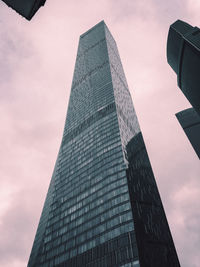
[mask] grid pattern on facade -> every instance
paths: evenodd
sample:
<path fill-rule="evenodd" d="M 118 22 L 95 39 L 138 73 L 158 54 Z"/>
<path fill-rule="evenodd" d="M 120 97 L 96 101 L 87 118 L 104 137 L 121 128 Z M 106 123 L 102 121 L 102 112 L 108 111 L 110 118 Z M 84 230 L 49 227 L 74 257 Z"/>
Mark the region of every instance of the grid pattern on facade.
<path fill-rule="evenodd" d="M 134 227 L 127 183 L 126 168 L 124 157 L 115 96 L 111 71 L 111 64 L 108 52 L 108 47 L 105 24 L 101 22 L 91 31 L 80 37 L 80 39 L 71 92 L 63 137 L 52 181 L 51 197 L 45 204 L 48 208 L 47 216 L 41 219 L 43 226 L 39 244 L 36 239 L 32 252 L 38 251 L 28 266 L 63 266 L 67 264 L 71 266 L 78 266 L 77 259 L 91 258 L 84 266 L 101 266 L 102 262 L 107 262 L 108 266 L 113 266 L 109 255 L 113 253 L 115 260 L 115 266 L 121 266 L 130 262 L 137 262 L 137 250 L 136 243 L 134 243 L 134 253 L 131 241 L 126 249 L 119 246 L 118 252 L 106 252 L 108 256 L 102 255 L 96 259 L 84 256 L 94 252 L 96 248 L 106 249 L 107 244 L 113 240 L 117 239 L 119 244 L 130 231 L 134 237 Z M 121 93 L 128 90 L 126 85 Z M 123 99 L 122 95 L 118 98 Z"/>
<path fill-rule="evenodd" d="M 162 206 L 146 151 L 140 135 L 140 130 L 139 126 L 118 52 L 116 44 L 105 23 L 101 22 L 80 37 L 77 57 L 63 137 L 58 157 L 40 221 L 29 262 L 29 267 L 65 267 L 144 267 L 148 266 L 157 267 L 155 260 L 155 265 L 144 265 L 142 259 L 143 251 L 148 251 L 149 243 L 142 243 L 145 247 L 141 246 L 142 235 L 146 237 L 143 231 L 139 231 L 137 219 L 141 216 L 148 231 L 150 230 L 160 236 L 160 225 L 154 225 L 157 214 L 161 214 L 167 236 L 171 236 L 166 219 L 163 213 Z M 157 251 L 150 246 L 152 255 L 156 256 L 158 251 L 164 260 L 166 256 L 162 250 L 162 246 L 157 246 Z M 139 201 L 136 206 L 134 197 L 138 197 Z M 146 204 L 147 196 L 149 197 L 150 205 Z M 172 248 L 172 253 L 177 254 Z M 151 205 L 154 201 L 157 205 Z M 156 214 L 156 210 L 162 210 Z M 167 265 L 170 267 L 179 265 Z M 150 210 L 145 208 L 151 206 Z M 156 216 L 153 220 L 151 216 Z"/>
<path fill-rule="evenodd" d="M 121 139 L 125 163 L 127 158 L 125 157 L 126 149 L 127 144 L 133 136 L 140 132 L 140 129 L 136 114 L 133 105 L 125 75 L 123 69 L 116 43 L 110 32 L 105 25 L 105 30 L 109 60 L 110 65 L 110 69 L 114 91 L 114 94 L 119 125 Z"/>

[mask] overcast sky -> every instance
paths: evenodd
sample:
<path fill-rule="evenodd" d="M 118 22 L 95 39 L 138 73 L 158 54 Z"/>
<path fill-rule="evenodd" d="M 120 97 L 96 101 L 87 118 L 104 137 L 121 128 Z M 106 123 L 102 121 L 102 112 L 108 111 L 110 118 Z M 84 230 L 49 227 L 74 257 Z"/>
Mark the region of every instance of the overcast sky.
<path fill-rule="evenodd" d="M 174 114 L 191 106 L 177 86 L 177 79 L 175 74 L 166 62 L 166 44 L 169 25 L 177 19 L 181 19 L 195 26 L 200 26 L 200 0 L 101 0 L 97 1 L 91 0 L 47 0 L 45 6 L 39 10 L 30 23 L 0 1 L 0 117 L 1 121 L 0 138 L 1 142 L 0 165 L 0 267 L 25 267 L 27 264 L 44 201 L 56 159 L 61 140 L 71 85 L 78 44 L 79 36 L 104 18 L 118 45 L 119 50 L 135 108 L 137 113 L 159 189 L 180 261 L 182 267 L 199 267 L 200 259 L 200 165 L 197 157 L 179 124 Z"/>

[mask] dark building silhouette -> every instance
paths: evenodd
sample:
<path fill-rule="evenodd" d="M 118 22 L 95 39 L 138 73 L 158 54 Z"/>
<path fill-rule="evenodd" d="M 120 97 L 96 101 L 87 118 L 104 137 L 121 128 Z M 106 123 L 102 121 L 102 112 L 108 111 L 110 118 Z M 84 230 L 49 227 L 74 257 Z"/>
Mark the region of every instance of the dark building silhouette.
<path fill-rule="evenodd" d="M 185 22 L 178 20 L 170 26 L 168 37 L 167 46 L 167 59 L 169 64 L 176 73 L 178 81 L 178 85 L 186 97 L 199 115 L 200 115 L 200 29 L 197 27 L 193 27 Z"/>
<path fill-rule="evenodd" d="M 29 20 L 33 17 L 40 7 L 44 5 L 46 1 L 47 0 L 3 0 L 8 6 L 12 8 L 17 12 L 24 17 Z"/>
<path fill-rule="evenodd" d="M 196 153 L 200 160 L 200 118 L 199 116 L 193 108 L 189 108 L 189 109 L 184 110 L 176 114 L 176 116 L 179 122 L 188 138 Z"/>
<path fill-rule="evenodd" d="M 140 266 L 148 267 L 149 266 L 165 267 L 170 266 L 180 266 L 178 260 L 176 252 L 163 207 L 156 183 L 141 132 L 131 139 L 127 146 L 127 154 L 129 165 L 127 172 L 128 184 L 131 204 L 132 208 L 136 239 L 139 257 Z"/>
<path fill-rule="evenodd" d="M 176 267 L 180 266 L 155 181 L 141 134 L 140 129 L 115 41 L 104 22 L 102 21 L 81 36 L 80 38 L 64 132 L 57 160 L 43 209 L 28 265 L 30 267 L 50 266 L 71 267 L 140 267 Z"/>

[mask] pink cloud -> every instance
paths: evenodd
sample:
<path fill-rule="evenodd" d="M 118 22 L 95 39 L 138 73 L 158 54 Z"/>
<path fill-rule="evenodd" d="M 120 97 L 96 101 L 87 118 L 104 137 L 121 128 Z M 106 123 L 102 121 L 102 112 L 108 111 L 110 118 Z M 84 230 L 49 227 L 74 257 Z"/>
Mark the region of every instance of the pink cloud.
<path fill-rule="evenodd" d="M 200 261 L 199 252 L 200 241 L 198 234 L 200 230 L 199 223 L 198 203 L 200 203 L 199 161 L 173 114 L 189 106 L 189 104 L 177 86 L 176 77 L 166 62 L 166 42 L 169 25 L 178 18 L 185 20 L 194 25 L 199 25 L 199 1 L 192 0 L 163 2 L 159 1 L 133 1 L 129 0 L 121 1 L 104 0 L 96 2 L 90 0 L 82 1 L 61 1 L 47 1 L 45 7 L 41 9 L 31 22 L 27 21 L 0 2 L 0 36 L 2 41 L 0 45 L 1 73 L 0 77 L 1 89 L 0 109 L 1 119 L 1 167 L 0 194 L 4 194 L 4 202 L 1 206 L 0 223 L 1 238 L 0 245 L 0 265 L 7 267 L 21 267 L 26 266 L 43 204 L 61 140 L 70 89 L 78 44 L 79 35 L 104 18 L 117 43 L 132 97 L 147 146 L 148 151 L 180 260 L 183 267 L 197 267 Z"/>

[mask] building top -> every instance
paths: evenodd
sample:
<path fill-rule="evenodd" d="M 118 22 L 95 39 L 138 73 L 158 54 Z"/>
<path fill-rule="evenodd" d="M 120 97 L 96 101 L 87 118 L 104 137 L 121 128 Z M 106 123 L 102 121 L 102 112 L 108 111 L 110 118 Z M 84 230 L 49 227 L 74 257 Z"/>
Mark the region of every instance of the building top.
<path fill-rule="evenodd" d="M 167 60 L 170 65 L 177 75 L 177 82 L 179 87 L 198 114 L 200 115 L 200 93 L 199 89 L 200 79 L 200 28 L 197 27 L 193 27 L 187 23 L 180 20 L 178 20 L 171 25 L 169 30 L 167 44 Z"/>
<path fill-rule="evenodd" d="M 177 113 L 176 112 L 176 116 L 178 120 L 181 124 L 183 128 L 186 128 L 194 126 L 192 125 L 200 124 L 200 117 L 196 111 L 192 108 L 187 108 L 189 109 L 186 109 Z"/>
<path fill-rule="evenodd" d="M 81 33 L 80 38 L 82 38 L 96 28 L 101 25 L 105 25 L 105 23 L 103 19 L 102 21 L 101 21 L 91 28 L 82 34 Z"/>
<path fill-rule="evenodd" d="M 199 140 L 200 132 L 200 117 L 196 111 L 192 108 L 191 108 L 184 110 L 176 114 L 176 116 L 185 133 L 189 140 L 199 159 L 200 159 L 200 138 Z"/>
<path fill-rule="evenodd" d="M 193 29 L 193 27 L 187 23 L 183 21 L 179 20 L 175 21 L 170 27 L 168 36 L 167 47 L 167 59 L 169 64 L 176 73 L 177 74 L 178 74 L 179 56 L 180 56 L 181 44 L 184 33 L 185 34 L 191 30 Z"/>

